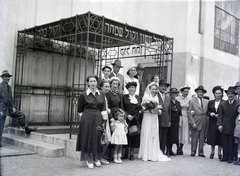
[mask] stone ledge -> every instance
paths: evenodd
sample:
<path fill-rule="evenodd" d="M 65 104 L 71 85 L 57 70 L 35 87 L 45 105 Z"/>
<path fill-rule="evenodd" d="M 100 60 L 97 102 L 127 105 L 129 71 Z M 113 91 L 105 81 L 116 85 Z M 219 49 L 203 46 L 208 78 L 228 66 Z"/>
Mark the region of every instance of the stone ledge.
<path fill-rule="evenodd" d="M 36 140 L 31 139 L 29 138 L 25 138 L 18 136 L 17 136 L 10 134 L 3 134 L 3 141 L 19 147 L 27 149 L 35 152 L 38 154 L 50 157 L 60 157 L 64 156 L 64 147 L 59 146 Z"/>

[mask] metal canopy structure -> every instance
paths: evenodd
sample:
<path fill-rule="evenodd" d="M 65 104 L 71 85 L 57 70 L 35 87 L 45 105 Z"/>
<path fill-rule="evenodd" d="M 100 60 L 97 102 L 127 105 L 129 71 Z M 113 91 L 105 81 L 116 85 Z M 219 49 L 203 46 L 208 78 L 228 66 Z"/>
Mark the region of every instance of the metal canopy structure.
<path fill-rule="evenodd" d="M 51 100 L 55 97 L 61 96 L 65 97 L 65 101 L 68 102 L 67 119 L 63 122 L 74 124 L 76 121 L 76 113 L 77 102 L 75 101 L 80 92 L 86 89 L 86 77 L 90 74 L 95 74 L 101 77 L 101 69 L 103 65 L 110 63 L 116 59 L 125 59 L 135 57 L 153 58 L 159 67 L 161 79 L 166 77 L 163 70 L 167 68 L 172 69 L 171 65 L 173 57 L 173 38 L 160 35 L 125 24 L 88 12 L 84 14 L 64 19 L 50 23 L 18 31 L 18 35 L 15 78 L 15 97 L 20 110 L 21 109 L 23 97 L 27 95 L 41 95 L 46 96 L 48 101 L 47 120 L 44 124 L 50 125 L 58 122 L 55 118 L 54 123 L 51 122 Z M 27 61 L 33 60 L 36 54 L 41 56 L 42 52 L 52 55 L 57 55 L 58 58 L 61 57 L 68 59 L 66 70 L 68 77 L 65 85 L 51 84 L 47 85 L 35 83 L 29 83 L 26 80 L 27 69 L 31 75 L 31 69 L 26 68 Z M 54 75 L 54 64 L 52 64 L 51 75 Z M 54 62 L 59 64 L 59 61 L 51 61 Z M 34 53 L 34 56 L 30 54 L 28 53 Z M 169 75 L 171 81 L 171 75 Z"/>

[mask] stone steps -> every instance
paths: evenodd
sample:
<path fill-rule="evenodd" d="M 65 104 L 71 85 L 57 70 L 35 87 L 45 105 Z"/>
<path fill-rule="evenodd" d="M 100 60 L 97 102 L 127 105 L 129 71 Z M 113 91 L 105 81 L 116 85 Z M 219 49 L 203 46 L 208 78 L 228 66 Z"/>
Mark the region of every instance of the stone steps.
<path fill-rule="evenodd" d="M 31 134 L 29 135 L 26 134 L 24 130 L 20 129 L 21 128 L 8 127 L 8 133 L 11 134 L 18 136 L 23 137 L 34 140 L 41 141 L 46 143 L 53 144 L 55 145 L 64 147 L 65 145 L 66 140 L 65 142 L 65 140 L 58 137 L 56 137 L 52 135 L 48 135 L 40 133 L 38 133 L 38 129 L 36 132 L 31 132 Z"/>
<path fill-rule="evenodd" d="M 69 126 L 41 126 L 35 131 L 33 133 L 32 131 L 30 135 L 26 135 L 24 130 L 20 128 L 12 127 L 8 127 L 4 129 L 3 137 L 2 138 L 3 142 L 9 143 L 15 146 L 30 150 L 38 154 L 51 157 L 59 157 L 63 156 L 74 159 L 79 160 L 80 156 L 80 152 L 76 152 L 76 140 L 77 136 L 76 135 L 72 135 L 72 139 L 69 139 L 69 133 L 67 133 L 69 129 Z"/>
<path fill-rule="evenodd" d="M 20 136 L 13 134 L 8 133 L 4 133 L 2 139 L 3 141 L 22 148 L 30 150 L 37 153 L 38 154 L 50 157 L 61 157 L 65 156 L 65 147 L 61 146 L 59 146 L 42 141 L 36 140 L 29 137 L 32 135 L 32 134 L 29 136 Z"/>

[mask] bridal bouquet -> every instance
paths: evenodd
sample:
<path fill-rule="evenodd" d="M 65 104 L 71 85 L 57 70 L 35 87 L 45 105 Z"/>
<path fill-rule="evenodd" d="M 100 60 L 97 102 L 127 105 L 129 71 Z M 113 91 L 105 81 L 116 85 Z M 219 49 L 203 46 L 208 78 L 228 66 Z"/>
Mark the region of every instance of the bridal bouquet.
<path fill-rule="evenodd" d="M 149 111 L 151 113 L 157 113 L 155 112 L 162 109 L 162 108 L 161 104 L 160 106 L 158 102 L 154 101 L 147 100 L 149 101 L 144 102 L 142 105 L 143 110 L 145 111 Z"/>

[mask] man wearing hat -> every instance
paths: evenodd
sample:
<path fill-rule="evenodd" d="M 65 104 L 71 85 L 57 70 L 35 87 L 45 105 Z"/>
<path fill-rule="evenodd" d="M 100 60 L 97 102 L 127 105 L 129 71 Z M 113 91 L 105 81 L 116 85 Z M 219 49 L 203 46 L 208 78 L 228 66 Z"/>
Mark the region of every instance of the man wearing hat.
<path fill-rule="evenodd" d="M 139 63 L 136 68 L 137 72 L 138 73 L 134 76 L 137 80 L 138 79 L 140 87 L 139 90 L 140 93 L 138 94 L 142 97 L 143 97 L 146 86 L 143 85 L 144 83 L 142 79 L 143 79 L 143 74 L 145 70 L 145 69 L 141 63 Z"/>
<path fill-rule="evenodd" d="M 160 130 L 159 128 L 159 133 L 160 149 L 161 149 L 164 154 L 165 152 L 167 141 L 168 129 L 171 125 L 170 109 L 171 101 L 170 97 L 167 95 L 166 94 L 167 89 L 170 85 L 170 84 L 166 82 L 167 81 L 163 79 L 159 81 L 159 101 L 163 108 L 162 109 L 162 113 L 159 117 L 159 124 Z"/>
<path fill-rule="evenodd" d="M 235 97 L 238 102 L 240 103 L 240 82 L 237 82 L 234 87 L 237 94 L 237 96 Z"/>
<path fill-rule="evenodd" d="M 205 157 L 204 152 L 204 143 L 207 129 L 208 119 L 207 111 L 208 109 L 208 100 L 207 100 L 203 98 L 205 93 L 207 92 L 204 88 L 203 86 L 199 86 L 199 87 L 195 89 L 195 91 L 197 95 L 197 97 L 190 100 L 189 105 L 189 112 L 188 110 L 189 119 L 191 127 L 191 156 L 193 156 L 194 157 L 196 153 L 198 141 L 199 139 L 199 144 L 198 155 L 201 157 Z"/>
<path fill-rule="evenodd" d="M 112 63 L 113 69 L 113 73 L 112 71 L 109 77 L 111 78 L 114 77 L 118 77 L 120 80 L 120 84 L 119 89 L 120 87 L 120 93 L 122 93 L 124 89 L 124 77 L 123 75 L 119 73 L 121 67 L 122 69 L 123 67 L 121 64 L 121 60 L 116 60 Z"/>
<path fill-rule="evenodd" d="M 228 100 L 221 102 L 219 106 L 219 111 L 218 115 L 217 124 L 218 128 L 221 133 L 221 137 L 223 150 L 223 156 L 221 160 L 222 161 L 228 161 L 226 162 L 231 163 L 237 158 L 236 153 L 237 155 L 237 150 L 234 139 L 234 134 L 235 122 L 237 115 L 238 117 L 237 107 L 238 101 L 235 100 L 236 93 L 235 88 L 230 86 L 227 91 L 226 89 L 225 91 L 227 95 L 228 99 Z"/>
<path fill-rule="evenodd" d="M 11 86 L 7 83 L 9 83 L 10 77 L 12 77 L 7 70 L 4 70 L 2 73 L 1 77 L 3 81 L 0 84 L 0 126 L 0 146 L 2 147 L 1 141 L 2 135 L 3 130 L 6 117 L 7 116 L 18 119 L 18 122 L 20 126 L 24 129 L 26 134 L 30 134 L 31 132 L 36 130 L 36 128 L 32 129 L 26 126 L 25 125 L 25 115 L 21 112 L 16 110 L 14 103 L 14 99 L 13 101 Z"/>

